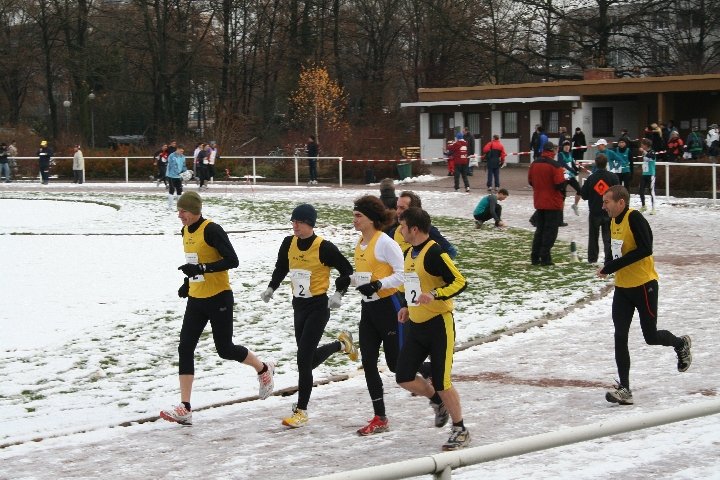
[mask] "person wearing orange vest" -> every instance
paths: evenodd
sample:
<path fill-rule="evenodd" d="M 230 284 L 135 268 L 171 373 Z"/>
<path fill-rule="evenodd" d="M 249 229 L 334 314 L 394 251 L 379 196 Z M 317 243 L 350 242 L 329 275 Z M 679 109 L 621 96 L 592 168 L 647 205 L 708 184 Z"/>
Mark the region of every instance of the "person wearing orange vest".
<path fill-rule="evenodd" d="M 610 227 L 612 259 L 596 271 L 599 277 L 604 278 L 611 274 L 615 273 L 615 288 L 612 307 L 612 315 L 614 327 L 615 356 L 619 377 L 618 385 L 612 390 L 605 393 L 607 402 L 629 405 L 634 404 L 629 381 L 630 359 L 628 344 L 629 329 L 636 309 L 646 344 L 674 347 L 677 357 L 677 370 L 684 373 L 692 364 L 691 339 L 688 335 L 678 337 L 666 330 L 657 330 L 658 282 L 658 275 L 654 267 L 652 244 L 653 240 L 652 232 L 647 221 L 639 211 L 629 208 L 629 193 L 624 186 L 616 185 L 609 188 L 603 195 L 603 207 L 612 219 Z"/>
<path fill-rule="evenodd" d="M 353 270 L 350 263 L 334 244 L 315 234 L 314 229 L 317 218 L 317 210 L 311 204 L 301 204 L 294 209 L 291 215 L 293 234 L 284 238 L 279 250 L 277 260 L 268 287 L 261 295 L 261 299 L 267 303 L 286 276 L 290 274 L 295 336 L 297 349 L 298 385 L 298 399 L 292 410 L 292 415 L 283 419 L 282 424 L 291 428 L 305 427 L 309 419 L 307 410 L 313 387 L 313 370 L 336 352 L 345 352 L 352 361 L 357 361 L 358 357 L 351 333 L 340 331 L 337 341 L 318 346 L 330 317 L 330 308 L 339 308 L 341 301 L 350 284 Z M 335 293 L 328 299 L 327 291 L 330 285 L 330 272 L 333 267 L 341 274 L 335 279 Z"/>
<path fill-rule="evenodd" d="M 447 442 L 442 446 L 442 450 L 458 450 L 470 444 L 470 434 L 464 424 L 459 395 L 451 382 L 451 372 L 455 339 L 455 328 L 453 315 L 454 303 L 453 298 L 466 289 L 466 281 L 447 254 L 429 236 L 431 220 L 427 212 L 417 207 L 411 207 L 402 213 L 400 218 L 402 235 L 412 247 L 405 252 L 404 265 L 404 305 L 398 314 L 398 321 L 404 323 L 406 330 L 405 341 L 397 362 L 396 380 L 399 385 L 414 394 L 428 398 L 435 413 L 435 426 L 439 428 L 446 424 L 449 416 L 452 420 L 451 434 Z M 418 375 L 419 367 L 429 355 L 431 361 L 432 385 Z"/>
<path fill-rule="evenodd" d="M 394 373 L 400 345 L 397 317 L 401 305 L 397 290 L 403 281 L 403 271 L 402 252 L 399 245 L 389 236 L 383 232 L 383 228 L 392 221 L 392 211 L 387 210 L 379 198 L 371 195 L 366 195 L 356 200 L 353 207 L 353 224 L 355 229 L 361 233 L 354 251 L 355 273 L 353 277 L 357 290 L 361 295 L 361 314 L 359 326 L 359 340 L 364 373 L 374 412 L 374 416 L 367 425 L 357 430 L 358 435 L 364 436 L 388 431 L 389 423 L 385 410 L 383 385 L 378 368 L 378 362 L 381 344 L 384 350 L 387 367 Z"/>
<path fill-rule="evenodd" d="M 187 264 L 178 267 L 186 277 L 178 292 L 179 297 L 188 299 L 181 329 L 178 349 L 179 357 L 179 376 L 181 403 L 161 411 L 160 418 L 183 425 L 192 425 L 192 411 L 190 402 L 194 377 L 194 352 L 201 335 L 209 320 L 211 325 L 213 338 L 217 353 L 221 358 L 241 362 L 254 368 L 259 382 L 259 399 L 265 399 L 273 393 L 274 363 L 262 361 L 244 346 L 233 344 L 233 293 L 230 286 L 228 270 L 239 266 L 239 260 L 227 235 L 221 226 L 201 216 L 202 198 L 195 192 L 184 192 L 177 201 L 178 217 L 183 225 L 181 232 Z"/>

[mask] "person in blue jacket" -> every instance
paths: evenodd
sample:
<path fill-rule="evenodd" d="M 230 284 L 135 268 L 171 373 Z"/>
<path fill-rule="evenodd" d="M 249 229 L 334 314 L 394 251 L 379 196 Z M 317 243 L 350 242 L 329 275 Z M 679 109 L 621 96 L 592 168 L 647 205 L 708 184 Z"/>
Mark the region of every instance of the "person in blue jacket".
<path fill-rule="evenodd" d="M 168 179 L 169 191 L 167 201 L 169 210 L 173 210 L 178 198 L 182 193 L 183 186 L 181 174 L 187 170 L 186 163 L 186 159 L 184 155 L 184 148 L 182 145 L 178 145 L 176 149 L 168 158 L 166 173 L 166 178 Z"/>
<path fill-rule="evenodd" d="M 645 190 L 649 188 L 651 207 L 649 214 L 653 215 L 656 213 L 655 204 L 656 158 L 656 153 L 653 149 L 652 144 L 652 140 L 648 139 L 642 139 L 640 147 L 640 152 L 642 155 L 642 174 L 639 189 L 639 193 L 641 200 L 641 206 L 640 211 L 644 213 L 647 209 L 645 201 Z"/>

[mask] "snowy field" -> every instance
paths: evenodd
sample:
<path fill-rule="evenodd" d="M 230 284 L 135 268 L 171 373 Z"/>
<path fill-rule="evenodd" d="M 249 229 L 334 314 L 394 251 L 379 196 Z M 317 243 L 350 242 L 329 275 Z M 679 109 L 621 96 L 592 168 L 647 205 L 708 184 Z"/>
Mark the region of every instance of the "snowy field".
<path fill-rule="evenodd" d="M 198 348 L 194 427 L 183 428 L 163 422 L 133 423 L 157 415 L 159 409 L 177 401 L 177 336 L 185 303 L 175 295 L 182 278 L 175 268 L 183 262 L 178 218 L 167 210 L 163 193 L 151 187 L 100 185 L 37 193 L 10 187 L 0 190 L 3 289 L 0 298 L 0 447 L 0 478 L 116 477 L 121 478 L 302 478 L 434 454 L 447 436 L 447 430 L 432 427 L 429 406 L 395 386 L 391 372 L 384 377 L 392 431 L 372 438 L 358 438 L 353 432 L 372 415 L 362 373 L 338 355 L 316 371 L 316 380 L 344 374 L 351 378 L 314 389 L 308 428 L 288 432 L 279 424 L 293 400 L 280 396 L 202 410 L 214 404 L 255 395 L 257 386 L 252 370 L 216 358 L 210 335 L 204 335 Z M 589 302 L 543 327 L 457 353 L 454 375 L 475 446 L 706 400 L 717 396 L 720 377 L 719 343 L 716 336 L 720 210 L 709 201 L 671 199 L 660 202 L 658 215 L 650 218 L 660 279 L 660 327 L 693 337 L 694 362 L 688 373 L 678 374 L 672 349 L 644 346 L 637 323 L 631 331 L 632 380 L 636 406 L 626 408 L 606 404 L 603 391 L 615 376 L 609 296 Z M 235 338 L 264 357 L 279 360 L 276 389 L 294 387 L 296 379 L 292 317 L 287 290 L 265 305 L 257 296 L 267 285 L 281 239 L 290 232 L 288 215 L 294 205 L 308 200 L 327 209 L 349 209 L 354 198 L 377 189 L 236 186 L 232 188 L 211 188 L 204 213 L 228 230 L 242 263 L 231 275 L 236 304 Z M 720 478 L 720 421 L 714 416 L 457 470 L 456 478 L 603 478 L 615 474 L 630 478 Z M 551 306 L 544 313 L 561 312 L 577 300 L 603 290 L 607 283 L 598 279 L 574 295 L 558 296 L 551 288 L 520 305 L 504 305 L 502 318 L 486 312 L 474 298 L 460 298 L 462 313 L 457 316 L 459 342 L 538 318 L 538 304 Z M 408 187 L 418 191 L 431 214 L 467 218 L 480 197 L 434 190 L 419 182 Z M 509 225 L 525 228 L 531 211 L 531 196 L 514 193 L 503 205 Z M 341 310 L 333 315 L 327 330 L 328 341 L 343 327 L 356 332 L 357 303 L 347 297 Z M 357 236 L 348 224 L 319 225 L 318 232 L 347 251 Z M 570 226 L 561 230 L 561 237 L 585 245 L 586 211 L 584 205 L 579 218 L 565 214 Z M 467 235 L 492 234 L 472 229 Z"/>

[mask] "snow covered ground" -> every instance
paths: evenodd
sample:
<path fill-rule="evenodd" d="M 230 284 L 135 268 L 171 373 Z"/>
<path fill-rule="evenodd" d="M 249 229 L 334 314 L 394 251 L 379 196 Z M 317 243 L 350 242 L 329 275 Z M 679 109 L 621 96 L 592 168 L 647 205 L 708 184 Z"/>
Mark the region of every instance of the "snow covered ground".
<path fill-rule="evenodd" d="M 157 189 L 94 184 L 84 188 L 61 187 L 40 195 L 11 186 L 0 191 L 3 288 L 0 297 L 0 446 L 0 478 L 177 478 L 303 478 L 438 453 L 448 429 L 434 429 L 427 402 L 407 395 L 386 371 L 385 383 L 391 432 L 363 439 L 353 433 L 372 415 L 362 373 L 338 355 L 317 371 L 316 379 L 348 374 L 350 379 L 315 388 L 311 402 L 309 427 L 289 432 L 279 424 L 293 400 L 281 396 L 202 410 L 206 406 L 256 394 L 253 371 L 216 358 L 210 337 L 204 335 L 198 348 L 198 376 L 194 393 L 195 425 L 187 429 L 163 422 L 132 423 L 156 415 L 159 409 L 177 400 L 176 337 L 185 303 L 174 295 L 181 278 L 173 266 L 182 263 L 178 221 Z M 590 302 L 545 326 L 457 353 L 454 372 L 474 446 L 706 400 L 717 396 L 720 375 L 716 329 L 720 209 L 706 200 L 661 199 L 658 216 L 648 217 L 654 232 L 657 265 L 660 275 L 660 327 L 693 337 L 694 362 L 688 373 L 677 373 L 673 349 L 645 346 L 637 324 L 631 331 L 632 379 L 636 406 L 623 408 L 605 403 L 604 390 L 615 376 L 609 296 Z M 288 299 L 280 295 L 267 305 L 257 299 L 269 278 L 292 205 L 303 201 L 348 207 L 365 189 L 243 186 L 214 188 L 206 195 L 219 199 L 204 212 L 232 232 L 231 236 L 242 262 L 231 278 L 237 304 L 236 339 L 265 357 L 281 360 L 275 385 L 279 389 L 295 386 L 294 347 Z M 720 478 L 720 422 L 713 416 L 457 470 L 456 478 L 603 478 L 616 474 L 631 478 Z M 468 218 L 480 195 L 451 194 L 420 182 L 412 185 L 431 214 Z M 503 203 L 509 225 L 525 228 L 532 209 L 530 196 L 519 191 Z M 493 332 L 497 327 L 479 311 L 466 307 L 466 318 L 458 318 L 466 337 Z M 562 238 L 584 244 L 587 233 L 584 205 L 579 218 L 567 213 Z M 328 327 L 328 338 L 357 321 L 356 306 L 347 301 Z M 351 245 L 356 233 L 342 226 L 323 226 L 318 231 L 340 245 Z M 508 307 L 506 325 L 522 323 L 537 313 Z M 556 298 L 551 288 L 535 300 L 562 309 L 573 299 Z M 262 211 L 268 201 L 287 201 L 287 209 Z M 602 290 L 606 282 L 600 280 L 581 295 Z M 243 216 L 232 205 L 243 201 Z M 258 208 L 248 215 L 247 201 Z"/>

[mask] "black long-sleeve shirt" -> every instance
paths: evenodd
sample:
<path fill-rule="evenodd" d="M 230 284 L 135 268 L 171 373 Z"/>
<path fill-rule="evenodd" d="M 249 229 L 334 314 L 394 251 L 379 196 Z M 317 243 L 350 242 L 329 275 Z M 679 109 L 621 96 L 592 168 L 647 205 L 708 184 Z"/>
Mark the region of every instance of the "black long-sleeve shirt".
<path fill-rule="evenodd" d="M 428 274 L 442 278 L 446 283 L 441 294 L 438 288 L 438 294 L 437 299 L 444 300 L 454 297 L 464 291 L 466 287 L 465 281 L 459 282 L 458 278 L 448 265 L 447 261 L 443 258 L 442 253 L 446 253 L 436 241 L 435 245 L 432 245 L 425 254 L 423 267 Z M 433 239 L 429 238 L 420 244 L 412 247 L 413 254 L 419 254 L 428 242 Z"/>
<path fill-rule="evenodd" d="M 227 234 L 221 226 L 211 221 L 206 227 L 204 231 L 204 241 L 210 246 L 216 249 L 222 258 L 215 262 L 205 264 L 205 271 L 210 272 L 219 272 L 235 268 L 239 265 L 239 260 Z M 187 227 L 189 233 L 194 233 L 205 220 L 202 215 L 198 221 Z"/>
<path fill-rule="evenodd" d="M 630 229 L 635 240 L 636 248 L 628 252 L 622 256 L 607 262 L 600 273 L 611 274 L 629 265 L 653 254 L 653 235 L 649 224 L 642 214 L 635 210 L 630 213 L 628 220 Z M 616 219 L 617 223 L 621 222 L 628 212 L 627 207 Z"/>
<path fill-rule="evenodd" d="M 319 259 L 322 264 L 337 270 L 339 274 L 335 281 L 335 287 L 337 292 L 345 293 L 350 285 L 350 277 L 353 272 L 353 267 L 347 259 L 332 242 L 323 239 L 319 248 Z M 292 235 L 285 238 L 280 247 L 275 267 L 269 285 L 273 290 L 277 290 L 283 280 L 289 272 L 289 251 L 293 237 Z M 314 234 L 306 239 L 297 238 L 297 246 L 301 251 L 305 251 L 309 249 L 318 235 Z"/>

